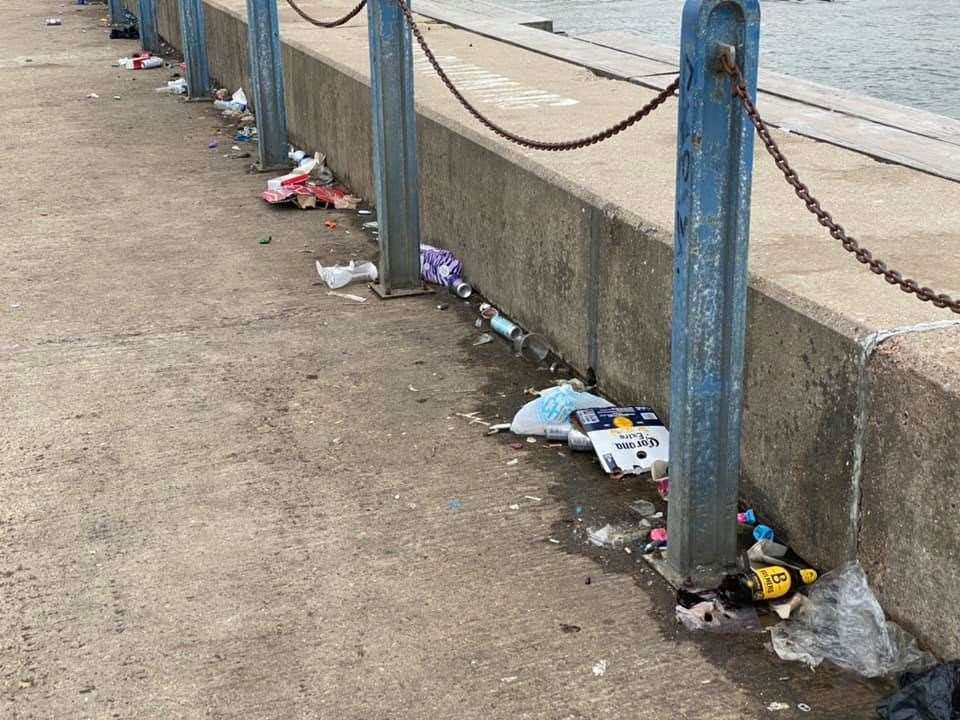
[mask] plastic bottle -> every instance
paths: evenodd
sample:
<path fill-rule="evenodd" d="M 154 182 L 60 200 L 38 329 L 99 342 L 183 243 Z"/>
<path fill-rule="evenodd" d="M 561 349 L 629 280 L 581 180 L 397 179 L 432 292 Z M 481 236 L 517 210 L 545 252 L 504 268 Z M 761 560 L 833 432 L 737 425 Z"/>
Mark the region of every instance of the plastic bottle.
<path fill-rule="evenodd" d="M 370 262 L 364 262 L 357 264 L 352 260 L 348 266 L 340 266 L 340 265 L 324 267 L 317 260 L 316 265 L 319 274 L 329 288 L 336 289 L 357 281 L 377 281 L 378 274 L 376 266 Z"/>
<path fill-rule="evenodd" d="M 776 565 L 764 567 L 730 576 L 724 581 L 724 590 L 737 600 L 745 602 L 759 602 L 783 598 L 793 594 L 802 585 L 809 585 L 817 580 L 818 574 L 814 569 L 797 569 L 790 567 Z"/>

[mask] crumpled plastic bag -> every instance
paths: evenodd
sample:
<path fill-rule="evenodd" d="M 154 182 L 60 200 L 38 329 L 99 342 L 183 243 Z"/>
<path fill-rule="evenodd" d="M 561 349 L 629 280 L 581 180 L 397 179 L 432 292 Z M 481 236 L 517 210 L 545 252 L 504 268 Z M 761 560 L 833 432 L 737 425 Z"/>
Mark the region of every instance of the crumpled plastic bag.
<path fill-rule="evenodd" d="M 545 435 L 545 426 L 567 422 L 574 410 L 602 407 L 612 407 L 613 403 L 587 392 L 577 392 L 569 383 L 557 387 L 543 390 L 538 398 L 525 404 L 515 415 L 510 427 L 511 432 L 521 435 Z"/>
<path fill-rule="evenodd" d="M 905 673 L 898 678 L 899 690 L 888 697 L 878 705 L 877 712 L 881 720 L 960 720 L 960 661 L 952 661 L 937 666 L 923 673 Z"/>
<path fill-rule="evenodd" d="M 616 525 L 607 524 L 600 528 L 587 528 L 587 538 L 592 545 L 599 547 L 613 548 L 626 547 L 644 540 L 650 534 L 651 526 L 647 520 L 641 520 L 639 524 L 623 523 Z"/>
<path fill-rule="evenodd" d="M 868 584 L 866 576 L 859 562 L 851 561 L 822 576 L 810 589 L 807 602 L 788 621 L 775 626 L 771 632 L 773 647 L 780 659 L 802 661 L 815 668 L 825 660 L 866 677 L 876 677 L 909 670 L 921 670 L 935 663 L 933 656 L 919 649 L 914 638 L 894 623 L 886 620 L 884 613 Z"/>

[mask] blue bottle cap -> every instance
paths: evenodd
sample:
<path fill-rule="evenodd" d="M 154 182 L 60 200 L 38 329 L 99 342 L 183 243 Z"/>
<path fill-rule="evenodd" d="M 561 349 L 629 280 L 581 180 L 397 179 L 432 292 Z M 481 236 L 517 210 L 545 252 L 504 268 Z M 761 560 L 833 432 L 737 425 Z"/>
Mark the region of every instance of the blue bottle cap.
<path fill-rule="evenodd" d="M 774 540 L 774 531 L 769 527 L 765 525 L 758 525 L 754 528 L 753 535 L 756 541 L 769 540 Z"/>

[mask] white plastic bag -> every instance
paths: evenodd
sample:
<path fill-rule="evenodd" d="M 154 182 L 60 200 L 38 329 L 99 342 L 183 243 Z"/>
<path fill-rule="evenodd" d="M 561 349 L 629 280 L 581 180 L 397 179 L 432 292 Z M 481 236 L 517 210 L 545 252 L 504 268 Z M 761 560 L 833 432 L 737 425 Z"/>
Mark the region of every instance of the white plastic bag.
<path fill-rule="evenodd" d="M 511 432 L 521 435 L 545 435 L 545 426 L 567 422 L 574 410 L 602 407 L 613 407 L 612 403 L 591 393 L 575 391 L 569 383 L 544 390 L 537 399 L 527 403 L 516 413 L 510 427 Z"/>
<path fill-rule="evenodd" d="M 774 627 L 771 632 L 773 646 L 780 659 L 801 661 L 816 668 L 824 659 L 866 677 L 876 677 L 911 670 L 921 670 L 935 663 L 933 656 L 919 649 L 914 638 L 894 623 L 886 620 L 884 613 L 868 584 L 866 576 L 858 561 L 847 563 L 824 575 L 810 589 L 808 600 L 793 615 L 790 620 Z"/>

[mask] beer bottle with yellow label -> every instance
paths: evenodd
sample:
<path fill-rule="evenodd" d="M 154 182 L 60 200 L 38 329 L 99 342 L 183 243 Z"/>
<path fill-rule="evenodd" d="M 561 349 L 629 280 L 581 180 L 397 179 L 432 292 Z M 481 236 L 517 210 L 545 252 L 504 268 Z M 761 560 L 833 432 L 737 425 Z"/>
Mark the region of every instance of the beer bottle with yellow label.
<path fill-rule="evenodd" d="M 802 585 L 810 585 L 819 577 L 814 569 L 799 569 L 783 566 L 768 566 L 730 576 L 724 584 L 726 590 L 737 600 L 758 602 L 784 598 L 792 594 Z"/>

